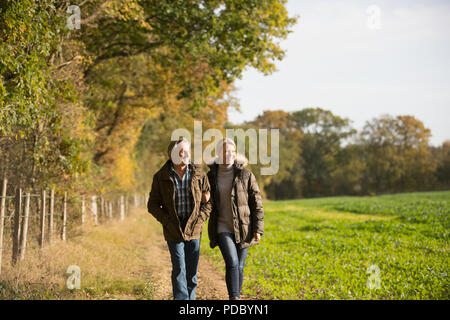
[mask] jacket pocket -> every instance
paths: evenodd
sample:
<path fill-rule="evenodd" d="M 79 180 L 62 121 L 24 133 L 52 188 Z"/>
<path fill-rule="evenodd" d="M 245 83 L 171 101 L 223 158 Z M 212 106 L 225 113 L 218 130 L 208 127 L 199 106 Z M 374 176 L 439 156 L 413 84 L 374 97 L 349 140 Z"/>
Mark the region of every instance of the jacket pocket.
<path fill-rule="evenodd" d="M 203 221 L 201 221 L 200 217 L 200 213 L 196 218 L 191 230 L 191 236 L 194 236 L 198 234 L 202 231 L 203 225 Z"/>
<path fill-rule="evenodd" d="M 169 215 L 167 218 L 166 223 L 164 226 L 164 227 L 170 235 L 174 235 L 178 233 L 177 226 L 177 222 L 173 217 Z"/>
<path fill-rule="evenodd" d="M 251 226 L 248 220 L 246 221 L 241 221 L 241 242 L 251 242 L 252 238 Z"/>

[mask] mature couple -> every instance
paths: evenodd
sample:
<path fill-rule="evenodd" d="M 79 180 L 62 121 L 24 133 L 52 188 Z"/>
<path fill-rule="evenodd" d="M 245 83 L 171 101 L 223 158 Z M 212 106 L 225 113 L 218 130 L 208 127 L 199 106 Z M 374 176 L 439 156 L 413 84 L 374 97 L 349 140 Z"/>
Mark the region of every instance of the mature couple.
<path fill-rule="evenodd" d="M 247 158 L 236 153 L 236 145 L 232 139 L 221 139 L 216 148 L 217 155 L 208 165 L 210 170 L 206 176 L 202 169 L 190 161 L 190 144 L 185 138 L 169 143 L 168 152 L 169 158 L 163 166 L 154 176 L 148 203 L 148 211 L 162 224 L 164 236 L 169 248 L 172 265 L 172 284 L 174 300 L 195 299 L 197 283 L 197 273 L 200 249 L 200 241 L 203 225 L 209 216 L 208 232 L 211 248 L 219 247 L 226 264 L 226 283 L 230 299 L 236 300 L 240 298 L 243 281 L 244 266 L 248 248 L 258 243 L 263 232 L 263 209 L 260 191 L 253 173 L 246 168 Z"/>

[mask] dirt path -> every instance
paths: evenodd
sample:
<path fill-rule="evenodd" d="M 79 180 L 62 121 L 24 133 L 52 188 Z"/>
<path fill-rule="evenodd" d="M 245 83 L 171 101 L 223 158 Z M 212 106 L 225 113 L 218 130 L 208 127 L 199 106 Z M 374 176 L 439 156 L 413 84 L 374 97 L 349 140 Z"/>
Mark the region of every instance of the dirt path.
<path fill-rule="evenodd" d="M 14 266 L 9 263 L 2 263 L 2 283 L 0 287 L 0 298 L 13 299 L 88 299 L 102 300 L 109 299 L 117 300 L 152 299 L 161 300 L 172 299 L 171 268 L 170 254 L 162 233 L 162 226 L 143 208 L 133 208 L 131 214 L 122 221 L 116 219 L 103 224 L 95 225 L 87 219 L 83 230 L 79 230 L 78 234 L 65 241 L 55 238 L 51 246 L 47 246 L 42 249 L 28 249 L 26 258 L 18 265 Z M 205 253 L 201 252 L 198 273 L 197 299 L 228 299 L 224 275 L 208 258 Z M 66 289 L 67 278 L 66 269 L 73 264 L 81 269 L 81 289 L 70 291 Z"/>
<path fill-rule="evenodd" d="M 146 257 L 145 263 L 148 267 L 147 271 L 151 281 L 151 289 L 154 299 L 163 300 L 172 299 L 171 272 L 171 267 L 170 254 L 168 248 L 161 231 L 161 227 L 157 225 L 155 220 L 155 226 L 153 234 L 151 236 L 153 245 L 148 247 L 149 251 Z M 200 257 L 198 273 L 198 283 L 196 295 L 196 299 L 203 300 L 228 300 L 228 295 L 224 275 L 220 274 L 216 267 L 211 263 L 205 255 L 201 253 Z"/>

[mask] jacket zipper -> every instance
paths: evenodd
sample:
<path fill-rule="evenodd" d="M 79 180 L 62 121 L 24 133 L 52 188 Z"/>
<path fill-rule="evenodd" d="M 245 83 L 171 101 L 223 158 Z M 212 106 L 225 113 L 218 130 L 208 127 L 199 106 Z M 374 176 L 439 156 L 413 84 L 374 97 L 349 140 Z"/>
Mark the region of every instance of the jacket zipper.
<path fill-rule="evenodd" d="M 192 192 L 192 186 L 194 183 L 194 175 L 193 177 L 192 175 L 190 188 L 191 192 L 192 198 L 194 201 L 194 205 L 193 210 L 191 214 L 191 216 L 194 211 L 195 213 L 196 205 L 195 199 Z M 200 208 L 198 208 L 199 213 L 196 218 L 195 221 L 195 223 L 191 223 L 191 236 L 193 236 L 193 233 L 195 225 L 196 225 L 199 218 L 200 212 Z M 201 198 L 200 201 L 201 203 Z"/>

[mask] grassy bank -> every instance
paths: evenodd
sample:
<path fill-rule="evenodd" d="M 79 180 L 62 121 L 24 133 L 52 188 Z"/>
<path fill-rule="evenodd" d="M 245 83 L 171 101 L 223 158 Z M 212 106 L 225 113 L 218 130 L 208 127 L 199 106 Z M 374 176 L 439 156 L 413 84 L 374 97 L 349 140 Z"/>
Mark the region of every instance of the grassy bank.
<path fill-rule="evenodd" d="M 4 263 L 0 280 L 0 299 L 152 299 L 153 295 L 151 276 L 146 262 L 149 246 L 153 245 L 152 240 L 158 231 L 155 224 L 151 222 L 145 210 L 137 209 L 124 221 L 115 220 L 98 226 L 88 225 L 83 231 L 79 231 L 78 235 L 65 242 L 55 239 L 53 244 L 42 249 L 31 249 L 27 251 L 25 260 L 13 267 L 9 264 L 9 252 L 4 253 Z M 69 276 L 66 272 L 70 265 L 80 266 L 81 272 L 81 290 L 69 290 L 65 284 Z"/>

